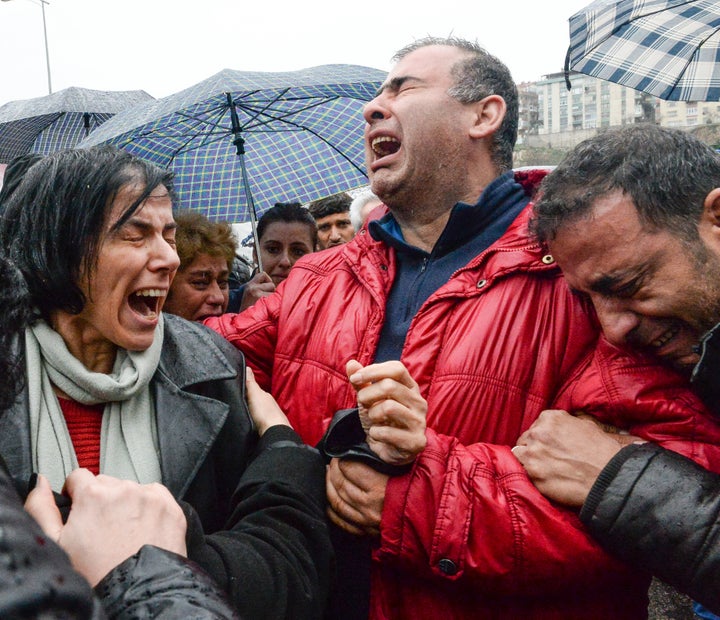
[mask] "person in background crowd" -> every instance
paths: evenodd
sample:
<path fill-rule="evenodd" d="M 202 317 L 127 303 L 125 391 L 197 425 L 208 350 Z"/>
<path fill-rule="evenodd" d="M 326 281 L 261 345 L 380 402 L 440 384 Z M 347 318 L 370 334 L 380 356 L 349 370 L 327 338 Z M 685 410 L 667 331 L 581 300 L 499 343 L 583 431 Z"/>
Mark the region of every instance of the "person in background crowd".
<path fill-rule="evenodd" d="M 518 92 L 507 67 L 476 44 L 456 38 L 441 39 L 429 37 L 403 48 L 376 97 L 365 106 L 365 149 L 372 190 L 387 207 L 349 242 L 334 251 L 319 252 L 299 260 L 277 293 L 261 300 L 245 313 L 212 317 L 205 322 L 242 350 L 264 389 L 270 389 L 302 437 L 312 445 L 324 436 L 325 453 L 332 457 L 327 471 L 328 514 L 334 526 L 339 578 L 331 615 L 338 618 L 593 618 L 638 619 L 646 616 L 649 575 L 626 565 L 600 549 L 571 510 L 558 507 L 541 496 L 510 449 L 545 408 L 584 409 L 606 422 L 612 420 L 645 439 L 656 439 L 716 470 L 720 469 L 720 425 L 710 418 L 678 374 L 610 347 L 600 336 L 592 306 L 571 293 L 551 255 L 528 236 L 529 199 L 544 172 L 511 170 L 518 123 Z M 398 452 L 415 458 L 400 471 L 391 471 L 368 455 L 369 440 L 407 426 L 396 410 L 362 421 L 342 440 L 336 436 L 350 417 L 341 411 L 357 405 L 356 385 L 392 385 L 410 420 L 417 420 L 426 405 L 426 427 L 413 423 L 410 435 L 424 435 Z M 415 383 L 422 400 L 410 397 Z"/>
<path fill-rule="evenodd" d="M 175 248 L 172 174 L 117 148 L 103 147 L 55 152 L 30 168 L 5 204 L 0 224 L 0 247 L 22 273 L 29 290 L 31 321 L 19 343 L 25 364 L 24 390 L 0 419 L 0 452 L 12 476 L 21 483 L 37 472 L 47 479 L 45 490 L 61 493 L 77 468 L 142 485 L 163 485 L 175 503 L 175 515 L 187 532 L 182 548 L 226 591 L 241 617 L 320 617 L 328 594 L 331 550 L 324 518 L 324 466 L 321 455 L 301 442 L 271 397 L 254 391 L 261 405 L 248 410 L 244 397 L 244 364 L 237 351 L 204 326 L 161 311 L 179 261 Z M 79 567 L 82 561 L 54 524 L 51 533 Z M 248 394 L 256 388 L 248 372 Z"/>
<path fill-rule="evenodd" d="M 368 188 L 355 196 L 350 205 L 350 216 L 351 222 L 355 231 L 359 231 L 362 226 L 368 218 L 369 213 L 383 202 Z"/>
<path fill-rule="evenodd" d="M 314 251 L 317 243 L 317 227 L 315 221 L 306 208 L 302 207 L 300 203 L 277 203 L 261 216 L 257 225 L 257 233 L 259 244 L 259 254 L 257 248 L 253 248 L 253 256 L 256 263 L 259 261 L 261 267 L 253 278 L 238 290 L 238 297 L 241 301 L 232 311 L 240 312 L 253 305 L 256 301 L 273 293 L 278 285 L 286 279 L 291 269 L 299 258 Z"/>
<path fill-rule="evenodd" d="M 212 222 L 200 212 L 184 211 L 175 214 L 174 218 L 177 225 L 175 241 L 180 265 L 171 285 L 163 310 L 192 321 L 201 321 L 209 316 L 218 316 L 227 310 L 229 299 L 229 276 L 237 248 L 237 244 L 230 225 L 226 222 Z"/>
<path fill-rule="evenodd" d="M 542 199 L 535 205 L 532 228 L 539 240 L 546 242 L 574 291 L 592 300 L 606 338 L 619 348 L 641 349 L 692 376 L 693 386 L 713 411 L 720 416 L 720 168 L 720 155 L 689 133 L 645 124 L 606 131 L 578 145 L 544 181 Z M 650 571 L 720 614 L 720 549 L 716 543 L 720 532 L 720 478 L 673 451 L 626 434 L 607 433 L 595 424 L 562 411 L 547 411 L 520 437 L 513 451 L 542 493 L 554 501 L 581 508 L 580 519 L 603 546 L 637 568 Z M 667 399 L 681 397 L 668 388 Z"/>
<path fill-rule="evenodd" d="M 308 206 L 309 211 L 316 221 L 318 233 L 317 249 L 321 250 L 346 243 L 354 237 L 355 231 L 351 224 L 349 212 L 352 199 L 349 194 L 342 192 L 311 202 Z"/>

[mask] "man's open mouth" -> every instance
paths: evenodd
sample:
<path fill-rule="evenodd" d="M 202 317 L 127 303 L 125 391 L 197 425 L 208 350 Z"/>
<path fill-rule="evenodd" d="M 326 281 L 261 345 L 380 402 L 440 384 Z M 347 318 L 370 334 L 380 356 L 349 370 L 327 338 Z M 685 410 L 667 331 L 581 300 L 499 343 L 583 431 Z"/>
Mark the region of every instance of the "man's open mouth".
<path fill-rule="evenodd" d="M 373 151 L 377 156 L 382 157 L 396 153 L 400 147 L 400 142 L 394 138 L 387 136 L 380 136 L 373 139 L 371 143 L 371 147 Z"/>
<path fill-rule="evenodd" d="M 674 325 L 669 329 L 664 332 L 659 336 L 654 339 L 648 343 L 648 346 L 655 350 L 660 349 L 673 339 L 680 331 L 680 326 Z"/>

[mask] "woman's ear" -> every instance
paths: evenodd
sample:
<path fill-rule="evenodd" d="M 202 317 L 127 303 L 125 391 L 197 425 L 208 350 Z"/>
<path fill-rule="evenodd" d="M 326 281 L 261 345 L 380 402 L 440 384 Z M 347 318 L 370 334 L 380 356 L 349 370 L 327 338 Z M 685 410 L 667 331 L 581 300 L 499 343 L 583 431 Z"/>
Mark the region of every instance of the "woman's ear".
<path fill-rule="evenodd" d="M 485 138 L 496 133 L 499 129 L 505 117 L 506 111 L 506 104 L 503 98 L 498 95 L 490 95 L 473 104 L 475 116 L 473 125 L 470 130 L 471 137 L 479 139 Z"/>

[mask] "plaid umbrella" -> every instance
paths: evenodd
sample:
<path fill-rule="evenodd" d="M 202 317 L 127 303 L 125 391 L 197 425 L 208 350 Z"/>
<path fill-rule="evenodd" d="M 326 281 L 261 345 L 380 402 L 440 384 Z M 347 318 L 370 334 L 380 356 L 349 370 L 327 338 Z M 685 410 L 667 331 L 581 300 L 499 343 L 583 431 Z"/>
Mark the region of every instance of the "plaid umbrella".
<path fill-rule="evenodd" d="M 55 151 L 73 147 L 99 126 L 120 111 L 137 104 L 155 99 L 144 91 L 101 91 L 71 87 L 46 96 L 27 100 L 12 101 L 0 107 L 0 162 L 8 162 L 18 156 L 30 153 L 48 154 Z"/>
<path fill-rule="evenodd" d="M 276 202 L 295 201 L 304 202 L 365 184 L 362 107 L 374 96 L 386 73 L 375 69 L 351 65 L 325 65 L 299 71 L 274 73 L 225 70 L 183 91 L 118 115 L 83 141 L 80 146 L 109 142 L 174 171 L 176 189 L 182 207 L 200 210 L 212 219 L 234 222 L 251 221 Z"/>
<path fill-rule="evenodd" d="M 570 18 L 570 42 L 565 65 L 566 80 L 570 89 L 569 76 L 570 69 L 649 93 L 665 100 L 702 101 L 720 101 L 720 0 L 597 0 Z"/>

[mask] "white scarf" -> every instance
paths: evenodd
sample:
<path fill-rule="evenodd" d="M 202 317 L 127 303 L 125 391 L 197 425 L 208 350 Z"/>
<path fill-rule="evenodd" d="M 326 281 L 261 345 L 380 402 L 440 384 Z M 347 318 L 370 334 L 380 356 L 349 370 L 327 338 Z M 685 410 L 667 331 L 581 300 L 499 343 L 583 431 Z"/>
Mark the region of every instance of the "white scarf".
<path fill-rule="evenodd" d="M 75 401 L 88 405 L 106 403 L 102 419 L 100 444 L 100 473 L 141 483 L 161 482 L 161 476 L 154 404 L 150 394 L 149 383 L 158 365 L 163 341 L 163 321 L 161 316 L 151 345 L 146 351 L 134 352 L 118 349 L 113 369 L 111 374 L 91 372 L 69 352 L 61 336 L 42 320 L 25 330 L 27 374 L 29 397 L 31 444 L 34 470 L 48 477 L 53 490 L 60 492 L 67 476 L 79 466 L 59 402 L 53 390 L 53 384 Z"/>

